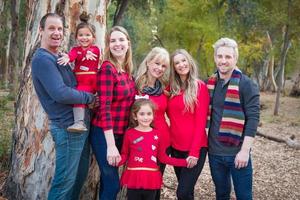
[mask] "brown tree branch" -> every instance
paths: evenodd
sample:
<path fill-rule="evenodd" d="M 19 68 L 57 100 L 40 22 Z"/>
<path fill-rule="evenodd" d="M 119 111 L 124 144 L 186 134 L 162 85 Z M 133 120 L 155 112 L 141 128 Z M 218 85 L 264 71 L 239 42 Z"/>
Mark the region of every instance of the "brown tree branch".
<path fill-rule="evenodd" d="M 296 149 L 300 149 L 300 144 L 296 139 L 295 141 L 295 137 L 296 136 L 292 135 L 287 139 L 284 139 L 268 135 L 265 134 L 258 131 L 257 131 L 256 135 L 270 140 L 273 141 L 280 143 L 285 143 L 290 147 Z"/>

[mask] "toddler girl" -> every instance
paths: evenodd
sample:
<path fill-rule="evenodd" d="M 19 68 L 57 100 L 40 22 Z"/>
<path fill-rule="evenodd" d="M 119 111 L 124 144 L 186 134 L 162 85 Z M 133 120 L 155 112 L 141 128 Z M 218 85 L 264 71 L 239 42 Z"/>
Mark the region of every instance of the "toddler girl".
<path fill-rule="evenodd" d="M 85 92 L 95 93 L 96 89 L 96 75 L 98 68 L 100 54 L 100 50 L 97 46 L 93 45 L 95 41 L 96 37 L 96 31 L 94 26 L 88 23 L 88 16 L 83 13 L 80 17 L 81 23 L 77 26 L 75 34 L 78 46 L 72 48 L 68 54 L 63 54 L 58 60 L 58 64 L 65 65 L 71 62 L 75 61 L 75 66 L 73 70 L 75 74 L 77 82 L 77 89 Z M 84 122 L 84 118 L 86 105 L 74 105 L 73 111 L 74 115 L 74 124 L 68 127 L 67 130 L 71 132 L 80 132 L 87 131 L 87 128 Z"/>

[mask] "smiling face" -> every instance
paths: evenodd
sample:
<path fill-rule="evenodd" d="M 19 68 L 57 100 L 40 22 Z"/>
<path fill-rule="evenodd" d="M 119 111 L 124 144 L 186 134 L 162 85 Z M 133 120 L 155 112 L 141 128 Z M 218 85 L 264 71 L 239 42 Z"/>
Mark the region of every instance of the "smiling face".
<path fill-rule="evenodd" d="M 109 43 L 109 47 L 110 51 L 114 57 L 118 60 L 124 60 L 129 47 L 129 42 L 125 34 L 119 31 L 113 31 L 110 36 Z"/>
<path fill-rule="evenodd" d="M 148 63 L 147 61 L 147 65 L 148 69 L 147 74 L 149 78 L 156 79 L 161 78 L 164 74 L 166 70 L 168 65 L 165 61 L 160 58 L 156 56 L 151 60 Z"/>
<path fill-rule="evenodd" d="M 233 71 L 236 67 L 237 61 L 233 48 L 224 46 L 222 46 L 218 48 L 214 56 L 215 63 L 221 78 L 223 79 L 227 79 L 230 78 Z"/>
<path fill-rule="evenodd" d="M 90 29 L 86 27 L 82 28 L 81 27 L 78 31 L 76 38 L 78 43 L 81 47 L 86 48 L 90 47 L 94 42 L 95 39 Z"/>
<path fill-rule="evenodd" d="M 187 58 L 182 54 L 180 53 L 176 55 L 173 57 L 173 61 L 174 65 L 173 63 L 174 66 L 173 66 L 176 72 L 179 76 L 181 80 L 186 80 L 187 77 L 190 71 L 190 65 Z"/>
<path fill-rule="evenodd" d="M 153 110 L 152 109 L 150 105 L 146 104 L 144 105 L 142 105 L 136 114 L 135 119 L 138 123 L 138 128 L 143 129 L 149 128 L 153 120 L 154 116 Z"/>
<path fill-rule="evenodd" d="M 53 53 L 57 53 L 58 49 L 58 48 L 61 44 L 63 39 L 63 24 L 61 19 L 57 17 L 51 16 L 50 16 L 46 19 L 44 28 L 39 27 L 41 28 L 39 29 L 41 36 L 41 47 Z"/>

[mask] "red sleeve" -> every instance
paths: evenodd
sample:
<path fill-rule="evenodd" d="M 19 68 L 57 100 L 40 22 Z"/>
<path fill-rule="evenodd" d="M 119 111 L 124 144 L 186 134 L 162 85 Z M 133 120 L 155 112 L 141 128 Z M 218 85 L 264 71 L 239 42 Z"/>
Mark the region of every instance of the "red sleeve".
<path fill-rule="evenodd" d="M 196 127 L 195 128 L 195 132 L 192 145 L 189 154 L 189 156 L 193 156 L 198 158 L 201 147 L 207 147 L 207 136 L 205 130 L 207 117 L 207 113 L 209 104 L 209 95 L 207 87 L 204 83 L 205 82 L 200 81 L 199 86 L 198 103 L 195 109 L 195 114 L 194 112 L 195 119 L 195 123 Z"/>
<path fill-rule="evenodd" d="M 99 58 L 100 60 L 100 49 L 96 46 L 92 46 L 87 50 L 90 51 L 96 55 L 98 60 Z"/>
<path fill-rule="evenodd" d="M 166 151 L 169 146 L 170 143 L 169 138 L 170 137 L 166 138 L 159 137 L 158 155 L 158 158 L 161 163 L 169 164 L 169 165 L 181 167 L 187 167 L 187 161 L 184 159 L 182 159 L 170 157 L 167 155 Z"/>
<path fill-rule="evenodd" d="M 104 131 L 108 130 L 113 129 L 112 117 L 111 110 L 111 106 L 113 97 L 114 83 L 114 77 L 113 66 L 106 62 L 101 66 L 97 81 L 98 94 L 100 94 L 100 110 L 101 120 L 103 120 L 103 125 L 102 127 Z"/>
<path fill-rule="evenodd" d="M 121 160 L 118 164 L 118 166 L 124 165 L 127 161 L 129 157 L 130 147 L 130 143 L 129 136 L 130 132 L 129 134 L 127 130 L 125 133 L 125 134 L 122 146 L 121 156 Z"/>
<path fill-rule="evenodd" d="M 73 47 L 68 54 L 70 61 L 71 62 L 72 62 L 76 59 L 78 54 L 77 53 L 77 48 L 75 47 Z"/>

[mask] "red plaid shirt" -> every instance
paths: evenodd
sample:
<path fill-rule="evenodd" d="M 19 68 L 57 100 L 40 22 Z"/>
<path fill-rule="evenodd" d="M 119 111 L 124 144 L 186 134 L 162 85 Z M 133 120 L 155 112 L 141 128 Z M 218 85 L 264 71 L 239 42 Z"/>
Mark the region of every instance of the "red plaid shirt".
<path fill-rule="evenodd" d="M 131 106 L 134 101 L 134 97 L 136 93 L 135 88 L 135 84 L 133 78 L 126 73 L 125 72 L 119 73 L 111 62 L 105 61 L 102 65 L 97 76 L 97 90 L 99 97 L 100 101 L 100 105 L 97 109 L 94 117 L 91 123 L 95 126 L 101 127 L 104 131 L 112 129 L 114 134 L 124 134 L 125 130 L 127 129 L 130 111 Z"/>

